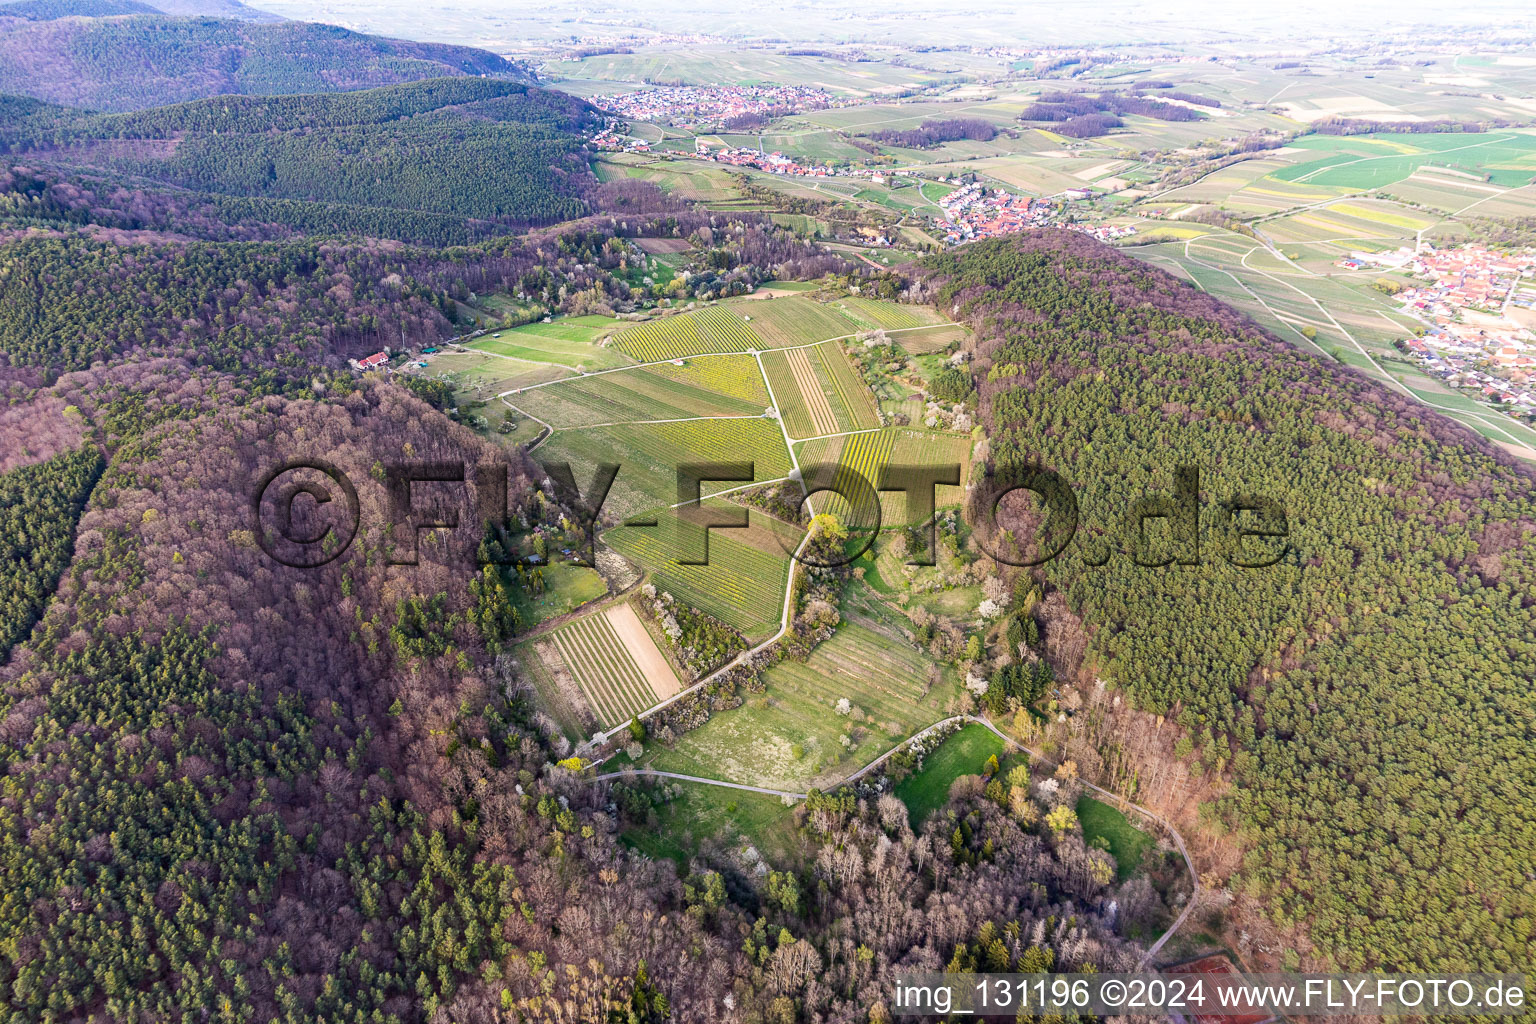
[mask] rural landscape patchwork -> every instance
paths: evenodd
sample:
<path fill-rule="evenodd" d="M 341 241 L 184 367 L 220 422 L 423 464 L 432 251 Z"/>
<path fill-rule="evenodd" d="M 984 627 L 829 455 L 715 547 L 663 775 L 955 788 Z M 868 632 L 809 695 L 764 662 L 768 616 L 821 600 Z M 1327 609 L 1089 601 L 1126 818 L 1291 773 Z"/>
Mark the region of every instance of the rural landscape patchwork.
<path fill-rule="evenodd" d="M 1302 1017 L 1527 1019 L 1536 938 L 1536 11 L 1497 0 L 1454 8 L 1373 0 L 1250 10 L 1213 4 L 811 4 L 728 10 L 687 3 L 370 5 L 347 0 L 10 0 L 0 23 L 0 1024 L 515 1024 L 880 1024 L 967 1019 L 1267 1024 Z"/>

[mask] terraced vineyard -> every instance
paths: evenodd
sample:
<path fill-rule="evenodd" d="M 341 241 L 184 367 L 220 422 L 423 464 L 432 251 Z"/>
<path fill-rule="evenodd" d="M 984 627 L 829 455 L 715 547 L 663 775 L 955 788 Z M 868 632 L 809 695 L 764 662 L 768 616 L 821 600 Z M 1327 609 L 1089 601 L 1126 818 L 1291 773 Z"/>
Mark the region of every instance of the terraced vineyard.
<path fill-rule="evenodd" d="M 558 429 L 599 424 L 714 416 L 760 416 L 771 402 L 754 359 L 749 356 L 702 356 L 678 366 L 663 364 L 573 379 L 508 397 L 516 406 Z"/>
<path fill-rule="evenodd" d="M 766 693 L 735 709 L 717 714 L 706 724 L 681 736 L 672 748 L 654 747 L 643 762 L 646 767 L 769 787 L 802 790 L 813 785 L 825 788 L 887 751 L 916 730 L 944 717 L 944 705 L 957 689 L 950 677 L 929 689 L 927 660 L 898 637 L 877 631 L 875 624 L 846 620 L 831 639 L 818 646 L 805 664 L 787 661 L 768 669 Z M 836 703 L 846 697 L 853 709 L 846 715 L 837 714 Z M 841 737 L 849 736 L 850 746 L 845 749 Z"/>
<path fill-rule="evenodd" d="M 762 341 L 739 316 L 723 306 L 711 306 L 690 313 L 647 322 L 621 331 L 613 342 L 626 353 L 643 362 L 661 361 L 705 353 L 742 352 L 761 347 Z"/>
<path fill-rule="evenodd" d="M 819 341 L 848 336 L 858 330 L 858 325 L 841 315 L 833 308 L 798 295 L 739 303 L 735 308 L 744 316 L 750 317 L 750 326 L 762 340 L 763 347 L 777 348 L 811 344 Z"/>
<path fill-rule="evenodd" d="M 762 639 L 779 628 L 790 561 L 785 549 L 793 550 L 799 538 L 795 530 L 754 511 L 749 513 L 749 529 L 710 530 L 707 566 L 677 564 L 680 558 L 700 558 L 704 552 L 694 549 L 692 539 L 679 533 L 676 513 L 659 515 L 657 528 L 618 527 L 604 534 L 605 543 L 648 573 L 657 588 L 743 632 L 749 638 Z"/>
<path fill-rule="evenodd" d="M 612 728 L 630 720 L 632 716 L 657 703 L 654 692 L 605 615 L 585 615 L 553 632 L 551 638 L 566 668 L 579 686 L 589 705 L 604 728 Z"/>
<path fill-rule="evenodd" d="M 614 462 L 622 466 L 603 510 L 604 519 L 623 520 L 644 511 L 671 506 L 677 502 L 677 468 L 684 464 L 754 461 L 757 481 L 786 478 L 790 470 L 789 456 L 778 423 L 765 417 L 583 428 L 559 431 L 536 452 L 541 463 L 570 462 L 578 480 L 588 481 L 595 465 Z M 743 485 L 732 482 L 709 482 L 702 487 L 705 495 Z"/>

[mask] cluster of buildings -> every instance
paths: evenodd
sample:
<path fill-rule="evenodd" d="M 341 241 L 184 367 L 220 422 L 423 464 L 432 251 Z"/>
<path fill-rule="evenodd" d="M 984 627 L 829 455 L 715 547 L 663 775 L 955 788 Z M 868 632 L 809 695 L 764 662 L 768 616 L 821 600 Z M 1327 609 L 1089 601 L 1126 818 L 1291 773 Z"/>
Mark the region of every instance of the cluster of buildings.
<path fill-rule="evenodd" d="M 733 118 L 745 115 L 755 115 L 772 118 L 804 111 L 845 105 L 851 101 L 837 99 L 823 89 L 807 86 L 758 86 L 716 85 L 712 86 L 673 86 L 591 98 L 594 105 L 623 119 L 664 124 L 689 129 L 721 124 Z"/>
<path fill-rule="evenodd" d="M 759 149 L 711 146 L 705 139 L 695 139 L 695 156 L 700 158 L 734 166 L 750 167 L 770 173 L 811 177 L 834 177 L 838 172 L 829 165 L 802 164 L 778 151 L 766 152 Z"/>
<path fill-rule="evenodd" d="M 944 212 L 944 237 L 947 245 L 1016 232 L 1028 227 L 1042 226 L 1050 222 L 1052 207 L 1046 202 L 1012 194 L 1000 188 L 989 188 L 981 182 L 975 182 L 956 189 L 940 199 L 938 204 Z"/>
<path fill-rule="evenodd" d="M 1076 223 L 1067 225 L 1071 229 L 1082 232 L 1102 242 L 1110 243 L 1116 240 L 1136 235 L 1138 229 L 1135 225 L 1125 224 L 1120 225 L 1104 224 L 1087 224 Z"/>
<path fill-rule="evenodd" d="M 1453 249 L 1400 250 L 1385 254 L 1353 253 L 1349 261 L 1359 267 L 1376 266 L 1407 271 L 1421 280 L 1396 294 L 1406 312 L 1425 323 L 1425 333 L 1402 344 L 1435 377 L 1457 388 L 1469 390 L 1490 401 L 1507 403 L 1528 417 L 1536 413 L 1536 289 L 1536 251 L 1517 254 L 1495 253 L 1481 246 L 1471 245 Z"/>

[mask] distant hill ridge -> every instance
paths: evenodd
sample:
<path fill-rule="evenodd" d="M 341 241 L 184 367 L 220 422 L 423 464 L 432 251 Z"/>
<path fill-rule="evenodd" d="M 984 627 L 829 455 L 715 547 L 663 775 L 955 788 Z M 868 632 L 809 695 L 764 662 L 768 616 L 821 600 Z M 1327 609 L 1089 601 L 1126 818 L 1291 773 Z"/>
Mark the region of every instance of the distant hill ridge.
<path fill-rule="evenodd" d="M 102 18 L 139 14 L 158 14 L 180 16 L 219 17 L 254 22 L 276 22 L 285 20 L 281 16 L 249 6 L 236 0 L 161 0 L 154 4 L 133 0 L 19 0 L 0 6 L 0 15 L 38 21 L 46 21 L 72 17 Z"/>
<path fill-rule="evenodd" d="M 517 67 L 498 55 L 475 48 L 371 36 L 334 26 L 303 22 L 260 23 L 222 18 L 136 14 L 126 17 L 56 17 L 52 20 L 23 20 L 25 13 L 13 20 L 0 17 L 0 93 L 23 95 L 62 105 L 107 111 L 128 111 L 222 95 L 268 95 L 345 92 L 442 77 L 489 76 L 527 80 Z M 33 19 L 45 18 L 49 9 L 108 10 L 113 5 L 140 5 L 143 0 L 24 0 L 10 9 L 44 11 Z"/>
<path fill-rule="evenodd" d="M 16 154 L 30 167 L 45 166 L 156 193 L 169 189 L 211 198 L 225 219 L 280 224 L 308 233 L 364 234 L 434 242 L 466 241 L 489 233 L 578 217 L 589 210 L 584 197 L 597 184 L 583 156 L 583 134 L 599 122 L 596 110 L 577 98 L 511 81 L 460 76 L 357 92 L 264 96 L 226 96 L 131 112 L 91 113 L 27 98 L 0 96 L 0 153 Z"/>

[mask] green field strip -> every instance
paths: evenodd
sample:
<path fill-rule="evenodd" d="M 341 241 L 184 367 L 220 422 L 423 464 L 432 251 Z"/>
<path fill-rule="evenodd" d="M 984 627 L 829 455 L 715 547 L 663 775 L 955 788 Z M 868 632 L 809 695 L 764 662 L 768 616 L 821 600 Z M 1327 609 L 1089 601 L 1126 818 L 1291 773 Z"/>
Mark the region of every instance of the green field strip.
<path fill-rule="evenodd" d="M 739 303 L 735 308 L 744 316 L 751 318 L 749 325 L 760 338 L 763 347 L 772 348 L 793 347 L 846 336 L 855 332 L 858 326 L 831 308 L 799 296 L 786 296 L 777 298 Z"/>
<path fill-rule="evenodd" d="M 809 437 L 817 434 L 808 407 L 788 362 L 788 355 L 781 351 L 768 351 L 761 355 L 763 366 L 778 404 L 778 410 L 785 428 L 793 437 Z"/>
<path fill-rule="evenodd" d="M 838 343 L 829 343 L 816 349 L 840 401 L 847 425 L 845 429 L 861 429 L 880 426 L 880 422 L 873 395 L 850 363 L 847 356 Z"/>
<path fill-rule="evenodd" d="M 715 352 L 743 352 L 759 347 L 762 342 L 744 320 L 724 307 L 714 306 L 684 314 L 644 323 L 621 331 L 613 342 L 628 354 L 644 363 Z"/>
<path fill-rule="evenodd" d="M 939 322 L 938 318 L 930 313 L 926 307 L 907 306 L 859 297 L 851 297 L 840 301 L 846 315 L 850 313 L 856 321 L 878 328 L 890 330 L 907 329 L 932 325 Z"/>
<path fill-rule="evenodd" d="M 563 381 L 550 387 L 528 390 L 515 403 L 529 414 L 549 422 L 557 429 L 591 425 L 693 417 L 761 415 L 769 401 L 754 360 L 744 357 L 700 357 L 698 363 L 727 360 L 726 374 L 739 380 L 715 382 L 713 368 L 707 378 L 692 366 L 676 367 L 666 364 Z M 722 393 L 724 388 L 746 395 L 755 383 L 755 392 L 744 398 Z"/>

